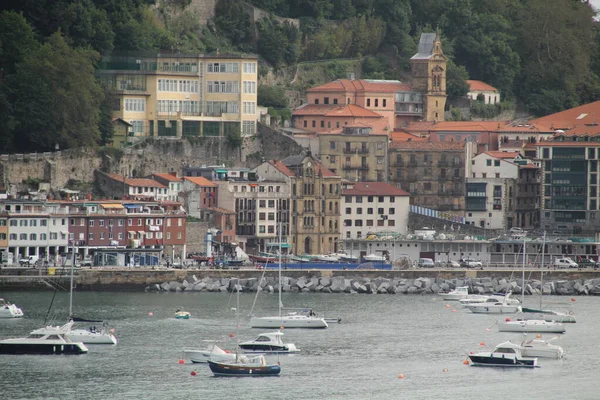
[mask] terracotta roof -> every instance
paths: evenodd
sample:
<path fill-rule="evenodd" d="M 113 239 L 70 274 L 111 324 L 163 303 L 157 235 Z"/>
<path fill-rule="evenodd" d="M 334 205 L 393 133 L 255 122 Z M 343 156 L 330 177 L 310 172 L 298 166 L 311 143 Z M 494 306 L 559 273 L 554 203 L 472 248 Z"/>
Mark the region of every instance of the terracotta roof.
<path fill-rule="evenodd" d="M 189 177 L 187 176 L 182 179 L 187 180 L 199 186 L 204 187 L 217 187 L 218 185 L 206 178 L 202 177 Z"/>
<path fill-rule="evenodd" d="M 491 91 L 498 92 L 498 89 L 497 89 L 490 85 L 482 81 L 476 80 L 466 80 L 466 81 L 470 88 L 470 91 Z"/>
<path fill-rule="evenodd" d="M 496 131 L 502 123 L 500 123 L 497 121 L 444 121 L 433 124 L 429 130 L 434 131 Z M 406 129 L 410 130 L 410 127 Z"/>
<path fill-rule="evenodd" d="M 285 175 L 289 177 L 292 177 L 296 175 L 282 162 L 278 160 L 270 160 L 269 163 L 270 164 L 281 172 Z"/>
<path fill-rule="evenodd" d="M 521 155 L 520 152 L 515 151 L 511 152 L 495 151 L 488 151 L 483 153 L 489 155 L 492 157 L 500 159 L 513 159 L 516 157 Z"/>
<path fill-rule="evenodd" d="M 590 135 L 595 135 L 600 134 L 600 100 L 546 116 L 532 120 L 531 123 L 546 131 L 564 130 L 566 135 L 581 134 L 586 133 Z"/>
<path fill-rule="evenodd" d="M 329 117 L 356 117 L 379 118 L 383 118 L 383 116 L 374 112 L 354 104 L 340 105 L 324 105 L 308 104 L 293 111 L 293 116 L 310 115 Z"/>
<path fill-rule="evenodd" d="M 533 169 L 538 169 L 539 167 L 534 164 L 528 164 L 522 165 L 516 164 L 520 167 L 518 168 Z"/>
<path fill-rule="evenodd" d="M 390 136 L 392 141 L 426 141 L 427 139 L 428 138 L 423 138 L 414 134 L 402 131 L 393 131 Z"/>
<path fill-rule="evenodd" d="M 342 189 L 342 195 L 367 195 L 390 196 L 411 196 L 408 192 L 405 191 L 387 183 L 381 182 L 354 182 L 347 185 L 353 188 L 348 188 L 347 186 Z"/>
<path fill-rule="evenodd" d="M 337 79 L 339 80 L 329 82 L 325 84 L 308 89 L 307 92 L 337 92 L 341 91 L 346 92 L 362 92 L 385 93 L 394 93 L 398 91 L 412 91 L 412 86 L 399 81 L 371 80 L 359 80 Z"/>
<path fill-rule="evenodd" d="M 466 143 L 462 141 L 453 142 L 449 141 L 431 141 L 427 140 L 425 141 L 391 141 L 389 148 L 392 149 L 403 149 L 410 150 L 408 149 L 421 150 L 461 150 L 465 148 Z"/>
<path fill-rule="evenodd" d="M 338 175 L 334 173 L 330 170 L 326 168 L 323 164 L 315 160 L 316 163 L 315 168 L 318 175 L 319 173 L 324 177 L 338 177 Z"/>
<path fill-rule="evenodd" d="M 182 178 L 178 177 L 168 173 L 154 173 L 153 176 L 172 182 L 178 182 L 182 181 Z"/>
<path fill-rule="evenodd" d="M 119 174 L 107 174 L 110 178 L 114 180 L 119 182 L 123 182 L 129 186 L 144 187 L 148 187 L 167 188 L 166 186 L 152 179 L 142 178 L 124 178 L 124 176 Z"/>

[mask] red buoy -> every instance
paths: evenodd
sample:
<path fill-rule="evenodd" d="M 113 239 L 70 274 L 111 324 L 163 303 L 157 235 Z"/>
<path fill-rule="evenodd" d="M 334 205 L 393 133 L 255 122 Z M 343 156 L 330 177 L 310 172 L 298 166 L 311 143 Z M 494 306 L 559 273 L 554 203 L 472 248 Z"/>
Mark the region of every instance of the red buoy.
<path fill-rule="evenodd" d="M 180 363 L 178 364 L 183 364 L 186 362 L 182 359 L 181 358 L 178 362 Z"/>
<path fill-rule="evenodd" d="M 197 374 L 196 370 L 192 370 L 191 372 L 191 376 L 196 376 Z"/>

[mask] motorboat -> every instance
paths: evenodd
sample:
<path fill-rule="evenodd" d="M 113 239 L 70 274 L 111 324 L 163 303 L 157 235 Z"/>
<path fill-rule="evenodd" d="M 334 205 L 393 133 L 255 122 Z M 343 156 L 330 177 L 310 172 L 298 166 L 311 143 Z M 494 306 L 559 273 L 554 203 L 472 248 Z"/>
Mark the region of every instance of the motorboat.
<path fill-rule="evenodd" d="M 343 262 L 355 263 L 359 261 L 359 257 L 357 256 L 349 255 L 345 253 L 341 252 L 340 252 L 333 254 L 336 256 L 337 256 L 340 261 Z"/>
<path fill-rule="evenodd" d="M 4 299 L 0 298 L 0 318 L 20 318 L 24 316 L 22 310 L 15 305 L 5 301 Z"/>
<path fill-rule="evenodd" d="M 273 364 L 267 364 L 264 355 L 247 356 L 245 355 L 237 355 L 235 360 L 232 362 L 220 362 L 209 360 L 208 363 L 211 370 L 215 376 L 248 376 L 253 377 L 276 376 L 280 374 L 281 368 L 279 363 Z"/>
<path fill-rule="evenodd" d="M 503 301 L 507 295 L 501 294 L 494 294 L 492 295 L 470 295 L 465 298 L 459 300 L 460 304 L 463 306 L 478 304 L 484 303 L 491 299 L 495 299 L 499 302 Z M 510 298 L 510 297 L 506 299 L 507 304 L 512 305 L 519 305 L 520 301 L 518 299 Z"/>
<path fill-rule="evenodd" d="M 508 298 L 510 294 L 508 294 L 499 301 L 499 299 L 493 297 L 488 299 L 486 302 L 474 304 L 464 306 L 474 313 L 495 314 L 515 313 L 519 310 L 520 306 L 516 304 L 508 304 Z"/>
<path fill-rule="evenodd" d="M 457 287 L 453 290 L 449 292 L 440 294 L 443 296 L 443 300 L 453 301 L 457 301 L 465 298 L 469 295 L 468 290 L 468 286 L 460 286 L 462 287 Z"/>
<path fill-rule="evenodd" d="M 66 335 L 70 330 L 73 323 L 69 322 L 63 326 L 48 326 L 44 328 L 42 332 L 32 331 L 27 338 L 17 338 L 0 340 L 0 354 L 83 354 L 88 352 L 88 348 L 81 342 L 72 342 Z"/>
<path fill-rule="evenodd" d="M 511 320 L 510 318 L 506 318 L 506 320 L 497 324 L 499 332 L 526 332 L 524 333 L 533 332 L 556 333 L 564 333 L 566 330 L 563 324 L 552 321 L 549 322 L 544 320 L 527 320 L 519 319 Z"/>
<path fill-rule="evenodd" d="M 284 344 L 282 338 L 285 335 L 280 331 L 276 332 L 262 333 L 256 339 L 240 343 L 239 348 L 245 353 L 277 353 L 281 354 L 290 353 L 296 353 L 300 351 L 293 343 Z"/>
<path fill-rule="evenodd" d="M 388 260 L 387 259 L 385 255 L 369 254 L 364 256 L 363 255 L 363 260 L 366 261 L 384 262 Z"/>
<path fill-rule="evenodd" d="M 88 344 L 117 344 L 117 340 L 114 334 L 114 328 L 109 329 L 107 323 L 103 322 L 102 326 L 98 328 L 94 325 L 89 327 L 88 329 L 72 328 L 65 334 L 72 342 L 82 342 Z M 73 319 L 74 322 L 77 322 L 77 319 Z"/>
<path fill-rule="evenodd" d="M 531 368 L 538 367 L 537 358 L 535 357 L 528 357 L 524 356 L 518 347 L 508 346 L 506 347 L 496 346 L 492 352 L 482 352 L 471 354 L 468 356 L 473 366 L 507 367 L 527 367 Z"/>
<path fill-rule="evenodd" d="M 235 353 L 225 350 L 218 346 L 216 341 L 206 341 L 210 342 L 206 348 L 202 349 L 183 349 L 184 358 L 189 360 L 193 363 L 206 363 L 210 360 L 217 362 L 231 362 L 235 361 Z"/>
<path fill-rule="evenodd" d="M 175 318 L 178 319 L 188 319 L 192 316 L 191 315 L 189 312 L 181 310 L 177 310 L 175 314 Z"/>
<path fill-rule="evenodd" d="M 551 310 L 534 309 L 530 308 L 522 307 L 522 313 L 523 311 L 522 319 L 538 319 L 547 321 L 551 321 L 563 323 L 576 323 L 576 318 L 572 311 L 567 313 L 568 312 L 563 312 Z"/>
<path fill-rule="evenodd" d="M 335 263 L 339 262 L 339 258 L 333 255 L 317 255 L 317 261 L 320 262 L 331 263 Z"/>
<path fill-rule="evenodd" d="M 545 340 L 540 338 L 535 338 L 537 339 L 523 340 L 521 344 L 522 349 L 521 351 L 524 356 L 535 357 L 554 358 L 558 359 L 563 358 L 565 353 L 563 347 L 551 343 L 555 338 L 549 340 Z"/>

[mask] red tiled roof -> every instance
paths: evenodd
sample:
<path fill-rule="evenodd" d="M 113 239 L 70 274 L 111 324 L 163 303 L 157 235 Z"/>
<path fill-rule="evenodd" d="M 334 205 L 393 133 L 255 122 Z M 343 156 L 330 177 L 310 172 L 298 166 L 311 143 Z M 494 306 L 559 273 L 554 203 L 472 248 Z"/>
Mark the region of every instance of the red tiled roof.
<path fill-rule="evenodd" d="M 516 157 L 521 155 L 520 152 L 515 151 L 511 152 L 495 151 L 488 151 L 484 153 L 487 154 L 491 156 L 492 157 L 500 159 L 513 159 Z"/>
<path fill-rule="evenodd" d="M 377 118 L 383 118 L 383 116 L 374 112 L 354 104 L 340 105 L 324 105 L 309 104 L 297 109 L 293 113 L 294 116 L 307 116 L 311 115 L 329 117 L 354 117 Z"/>
<path fill-rule="evenodd" d="M 199 186 L 204 187 L 217 187 L 218 185 L 204 177 L 191 177 L 187 176 L 182 179 L 187 180 Z"/>
<path fill-rule="evenodd" d="M 395 141 L 393 140 L 390 144 L 389 149 L 403 149 L 410 150 L 408 149 L 421 150 L 463 150 L 467 142 L 461 141 L 454 142 L 450 141 L 428 141 L 430 140 L 422 141 Z"/>
<path fill-rule="evenodd" d="M 398 81 L 358 80 L 338 79 L 339 80 L 329 82 L 319 86 L 308 89 L 307 92 L 334 92 L 339 91 L 383 93 L 394 93 L 398 91 L 411 91 L 412 89 L 411 85 L 402 83 Z"/>
<path fill-rule="evenodd" d="M 315 160 L 315 169 L 319 175 L 319 173 L 324 177 L 338 177 L 338 175 L 334 173 L 330 170 L 326 168 L 323 164 Z"/>
<path fill-rule="evenodd" d="M 502 123 L 498 121 L 444 121 L 442 122 L 438 122 L 432 125 L 429 130 L 432 131 L 495 131 L 501 127 Z M 410 131 L 410 127 L 406 129 Z"/>
<path fill-rule="evenodd" d="M 292 177 L 296 175 L 282 162 L 278 160 L 270 160 L 269 163 L 270 164 L 281 172 L 285 175 L 289 177 Z"/>
<path fill-rule="evenodd" d="M 519 165 L 518 164 L 519 168 L 532 169 L 538 169 L 539 167 L 534 164 L 527 164 L 523 165 Z"/>
<path fill-rule="evenodd" d="M 491 91 L 498 92 L 498 89 L 497 89 L 490 85 L 482 81 L 476 80 L 466 80 L 466 82 L 470 87 L 470 91 Z"/>
<path fill-rule="evenodd" d="M 347 185 L 353 187 L 351 188 L 347 187 L 347 186 L 342 189 L 342 195 L 370 195 L 393 196 L 410 196 L 409 193 L 392 185 L 386 183 L 380 182 L 354 182 Z"/>
<path fill-rule="evenodd" d="M 174 176 L 174 175 L 167 173 L 154 173 L 153 175 L 156 177 L 158 177 L 168 181 L 174 182 L 178 182 L 182 181 L 182 178 Z"/>
<path fill-rule="evenodd" d="M 152 179 L 142 178 L 124 178 L 124 176 L 119 174 L 107 174 L 110 178 L 116 181 L 120 182 L 124 182 L 127 186 L 144 187 L 148 187 L 167 188 L 166 186 Z"/>
<path fill-rule="evenodd" d="M 586 104 L 570 109 L 532 120 L 531 123 L 546 131 L 564 130 L 566 135 L 583 134 L 596 135 L 600 134 L 600 101 L 596 101 L 591 103 Z"/>
<path fill-rule="evenodd" d="M 408 132 L 400 131 L 395 131 L 390 134 L 392 142 L 393 141 L 426 141 L 427 139 L 428 138 L 423 138 L 421 137 Z"/>

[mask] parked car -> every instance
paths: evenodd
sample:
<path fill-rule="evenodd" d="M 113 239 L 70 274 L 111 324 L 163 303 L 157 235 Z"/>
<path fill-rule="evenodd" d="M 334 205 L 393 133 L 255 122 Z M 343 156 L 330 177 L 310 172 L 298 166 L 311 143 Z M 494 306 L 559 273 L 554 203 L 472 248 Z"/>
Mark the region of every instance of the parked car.
<path fill-rule="evenodd" d="M 79 266 L 87 267 L 91 267 L 93 266 L 93 262 L 92 258 L 85 258 L 79 262 Z"/>
<path fill-rule="evenodd" d="M 577 263 L 579 267 L 586 268 L 597 268 L 600 266 L 600 262 L 595 261 L 592 259 L 578 256 L 577 259 Z"/>
<path fill-rule="evenodd" d="M 435 266 L 434 261 L 430 258 L 420 258 L 418 261 L 418 266 L 424 268 L 431 268 Z"/>
<path fill-rule="evenodd" d="M 454 260 L 450 260 L 448 261 L 444 261 L 440 262 L 440 266 L 442 267 L 449 268 L 459 268 L 461 267 L 460 263 Z"/>
<path fill-rule="evenodd" d="M 463 268 L 480 268 L 483 266 L 481 261 L 477 261 L 473 259 L 462 259 L 460 263 L 460 266 Z"/>
<path fill-rule="evenodd" d="M 522 234 L 526 232 L 521 228 L 517 227 L 513 227 L 511 228 L 510 229 L 510 233 L 517 234 Z"/>
<path fill-rule="evenodd" d="M 31 255 L 20 259 L 19 262 L 20 266 L 23 267 L 27 266 L 28 267 L 32 267 L 36 265 L 36 264 L 39 260 L 39 256 Z"/>
<path fill-rule="evenodd" d="M 564 258 L 556 258 L 554 264 L 555 268 L 578 268 L 579 266 L 578 264 L 574 262 L 571 258 L 567 257 L 562 257 Z"/>

